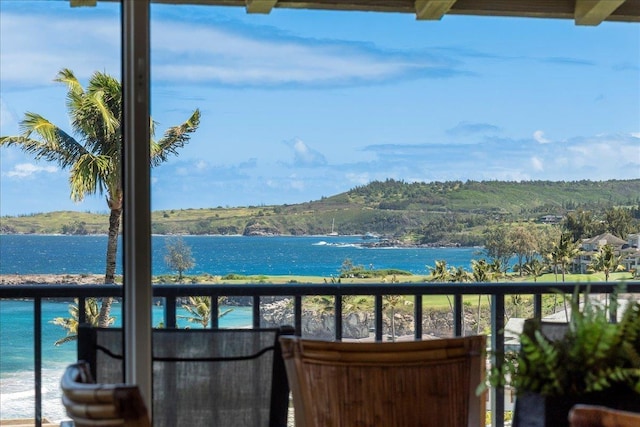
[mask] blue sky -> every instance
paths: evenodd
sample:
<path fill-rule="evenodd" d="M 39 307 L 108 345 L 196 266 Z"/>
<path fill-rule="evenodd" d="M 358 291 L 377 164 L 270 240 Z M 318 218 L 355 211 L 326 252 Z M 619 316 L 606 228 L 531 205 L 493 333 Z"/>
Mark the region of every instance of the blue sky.
<path fill-rule="evenodd" d="M 196 107 L 202 111 L 201 127 L 178 156 L 153 170 L 152 209 L 168 209 L 298 203 L 340 193 L 371 181 L 390 178 L 408 181 L 483 180 L 581 180 L 640 178 L 640 24 L 604 23 L 597 27 L 576 27 L 572 21 L 531 19 L 448 16 L 437 22 L 416 21 L 414 15 L 369 13 L 275 10 L 269 15 L 247 15 L 244 8 L 152 5 L 152 116 L 158 123 L 157 134 L 186 119 Z M 69 131 L 64 86 L 52 81 L 61 68 L 71 68 L 84 84 L 95 70 L 120 76 L 119 6 L 101 3 L 96 8 L 70 8 L 68 1 L 0 1 L 0 135 L 15 135 L 25 111 L 37 112 Z M 105 198 L 97 195 L 75 204 L 69 199 L 68 172 L 44 161 L 39 162 L 15 148 L 1 148 L 0 153 L 0 216 L 59 210 L 106 212 Z"/>

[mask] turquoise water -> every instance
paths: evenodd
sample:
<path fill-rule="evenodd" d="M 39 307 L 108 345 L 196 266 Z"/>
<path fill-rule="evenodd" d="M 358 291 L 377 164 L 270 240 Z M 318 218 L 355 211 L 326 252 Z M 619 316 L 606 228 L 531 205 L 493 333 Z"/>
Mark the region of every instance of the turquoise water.
<path fill-rule="evenodd" d="M 330 277 L 337 275 L 344 260 L 348 258 L 356 265 L 379 269 L 394 268 L 425 275 L 436 260 L 445 259 L 449 265 L 470 268 L 471 259 L 481 257 L 477 248 L 367 248 L 362 246 L 363 241 L 359 236 L 265 237 L 218 236 L 184 236 L 184 242 L 191 247 L 196 266 L 186 274 L 207 273 L 217 275 L 233 273 L 251 275 L 309 275 Z M 106 236 L 0 235 L 0 274 L 80 274 L 102 274 L 105 267 Z M 33 368 L 33 303 L 25 301 L 0 301 L 0 419 L 34 417 Z M 68 317 L 68 301 L 43 302 L 42 316 L 43 350 L 42 392 L 43 396 L 43 415 L 51 420 L 57 421 L 63 418 L 58 382 L 64 366 L 76 360 L 75 341 L 54 347 L 54 342 L 64 336 L 64 330 L 50 323 L 54 317 Z M 152 236 L 152 275 L 172 274 L 163 261 L 168 237 Z M 251 324 L 251 307 L 233 307 L 233 311 L 219 320 L 221 327 L 243 327 Z M 157 325 L 163 318 L 162 307 L 153 307 L 153 324 Z M 115 304 L 113 314 L 117 319 L 121 319 L 119 306 Z"/>
<path fill-rule="evenodd" d="M 33 301 L 0 301 L 0 419 L 33 417 L 35 400 L 33 391 L 34 377 L 33 339 L 34 335 Z M 64 337 L 66 331 L 50 322 L 56 317 L 68 317 L 69 302 L 42 302 L 42 376 L 43 414 L 50 420 L 58 421 L 64 418 L 64 413 L 60 403 L 59 381 L 64 367 L 76 360 L 76 342 L 72 341 L 58 346 L 54 345 L 55 341 Z M 251 307 L 230 307 L 222 306 L 221 310 L 233 309 L 220 319 L 220 327 L 246 327 L 251 325 Z M 153 324 L 156 325 L 163 320 L 163 307 L 153 306 Z M 113 307 L 112 314 L 116 319 L 115 325 L 120 326 L 121 308 L 116 302 Z M 187 326 L 187 322 L 179 317 L 178 326 L 182 327 Z M 179 309 L 178 315 L 187 315 L 183 309 Z"/>

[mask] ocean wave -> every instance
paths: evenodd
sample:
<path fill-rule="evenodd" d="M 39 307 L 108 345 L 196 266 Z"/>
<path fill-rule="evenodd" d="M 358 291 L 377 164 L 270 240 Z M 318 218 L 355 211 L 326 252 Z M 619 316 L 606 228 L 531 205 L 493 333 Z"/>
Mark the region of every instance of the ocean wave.
<path fill-rule="evenodd" d="M 32 371 L 18 371 L 2 375 L 0 397 L 0 412 L 2 419 L 25 418 L 34 418 L 35 412 L 35 385 Z M 52 422 L 58 423 L 62 420 L 68 419 L 61 401 L 61 392 L 59 384 L 64 368 L 42 369 L 42 381 L 41 385 L 42 401 L 42 416 Z"/>

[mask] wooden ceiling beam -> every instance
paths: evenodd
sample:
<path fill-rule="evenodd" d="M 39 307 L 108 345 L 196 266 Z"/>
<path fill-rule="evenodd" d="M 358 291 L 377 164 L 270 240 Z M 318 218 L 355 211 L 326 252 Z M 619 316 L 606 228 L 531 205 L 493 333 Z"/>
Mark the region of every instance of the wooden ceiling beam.
<path fill-rule="evenodd" d="M 97 4 L 97 0 L 70 0 L 70 6 L 73 7 L 84 7 L 86 6 L 91 7 L 95 7 Z"/>
<path fill-rule="evenodd" d="M 276 4 L 278 0 L 246 0 L 246 9 L 247 13 L 269 14 Z"/>
<path fill-rule="evenodd" d="M 576 25 L 583 25 L 596 26 L 603 22 L 606 19 L 626 1 L 624 0 L 576 0 L 575 6 L 574 17 Z"/>
<path fill-rule="evenodd" d="M 416 18 L 419 20 L 440 20 L 451 8 L 457 0 L 415 0 L 415 4 Z"/>

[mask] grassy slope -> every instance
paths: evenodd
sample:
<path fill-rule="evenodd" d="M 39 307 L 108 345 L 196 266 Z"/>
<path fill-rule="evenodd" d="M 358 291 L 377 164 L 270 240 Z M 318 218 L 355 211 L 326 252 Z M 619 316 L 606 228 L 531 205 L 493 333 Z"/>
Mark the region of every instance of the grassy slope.
<path fill-rule="evenodd" d="M 366 232 L 401 235 L 418 230 L 424 225 L 444 217 L 459 223 L 482 222 L 499 218 L 522 219 L 534 219 L 546 214 L 563 214 L 576 207 L 597 211 L 616 206 L 637 206 L 640 201 L 640 180 L 593 182 L 589 181 L 571 182 L 491 182 L 406 183 L 395 181 L 377 182 L 317 201 L 293 205 L 228 208 L 182 209 L 152 212 L 153 232 L 160 234 L 242 234 L 249 228 L 286 235 L 327 234 L 334 219 L 337 232 L 344 234 L 362 234 Z M 107 233 L 108 215 L 82 212 L 52 212 L 16 217 L 1 217 L 0 231 L 7 233 L 61 233 L 64 226 L 82 223 L 87 233 Z M 460 235 L 478 234 L 479 227 L 466 224 Z"/>

